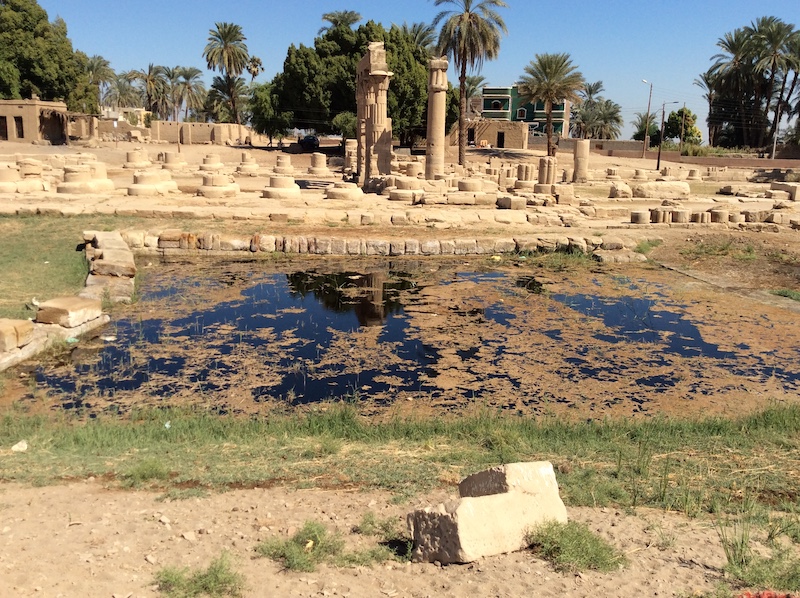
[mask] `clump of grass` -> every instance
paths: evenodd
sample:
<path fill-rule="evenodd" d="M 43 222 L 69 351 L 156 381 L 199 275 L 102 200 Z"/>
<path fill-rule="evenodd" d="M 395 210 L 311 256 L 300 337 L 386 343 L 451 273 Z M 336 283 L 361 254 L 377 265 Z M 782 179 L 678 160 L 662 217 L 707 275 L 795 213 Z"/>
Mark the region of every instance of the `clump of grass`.
<path fill-rule="evenodd" d="M 660 239 L 648 239 L 640 241 L 634 249 L 635 252 L 643 254 L 647 254 L 653 249 L 661 245 L 663 241 Z"/>
<path fill-rule="evenodd" d="M 395 554 L 387 545 L 374 546 L 362 551 L 346 551 L 343 539 L 340 534 L 330 533 L 323 524 L 313 521 L 304 522 L 303 528 L 288 540 L 273 539 L 262 543 L 256 547 L 256 551 L 261 555 L 281 562 L 286 569 L 294 571 L 313 572 L 319 564 L 325 562 L 344 567 L 355 566 L 367 566 L 395 558 Z"/>
<path fill-rule="evenodd" d="M 574 521 L 563 523 L 553 521 L 544 524 L 529 533 L 526 539 L 533 551 L 551 563 L 558 571 L 571 572 L 590 570 L 605 572 L 613 571 L 626 564 L 625 556 L 604 540 L 590 531 L 585 525 Z"/>
<path fill-rule="evenodd" d="M 344 541 L 339 534 L 331 534 L 323 524 L 308 520 L 299 531 L 288 540 L 272 539 L 257 546 L 256 551 L 263 556 L 282 562 L 286 569 L 296 571 L 313 572 L 318 564 L 335 558 L 341 555 L 344 549 Z"/>
<path fill-rule="evenodd" d="M 732 249 L 733 243 L 733 239 L 722 239 L 718 240 L 702 240 L 689 247 L 681 250 L 681 254 L 693 259 L 697 259 L 705 257 L 722 256 L 726 256 L 730 254 Z"/>
<path fill-rule="evenodd" d="M 159 591 L 171 598 L 192 598 L 198 596 L 210 596 L 214 598 L 221 598 L 225 597 L 236 598 L 241 597 L 244 587 L 244 577 L 232 569 L 227 553 L 223 553 L 220 557 L 211 562 L 207 569 L 193 572 L 188 569 L 168 567 L 160 570 L 156 575 L 156 581 Z"/>
<path fill-rule="evenodd" d="M 155 458 L 147 458 L 137 463 L 126 472 L 122 476 L 128 486 L 138 486 L 147 482 L 168 480 L 170 474 L 169 470 L 163 462 Z"/>
<path fill-rule="evenodd" d="M 770 293 L 779 296 L 788 298 L 796 301 L 800 301 L 800 292 L 789 289 L 778 289 L 776 290 L 771 290 Z"/>
<path fill-rule="evenodd" d="M 186 500 L 194 498 L 203 498 L 208 496 L 210 492 L 206 489 L 201 487 L 193 487 L 189 488 L 171 488 L 155 499 L 160 502 L 166 502 L 182 500 Z"/>
<path fill-rule="evenodd" d="M 372 512 L 368 511 L 362 517 L 359 523 L 353 528 L 353 532 L 361 535 L 376 536 L 387 542 L 395 539 L 400 535 L 397 529 L 396 519 L 392 518 L 379 518 Z"/>

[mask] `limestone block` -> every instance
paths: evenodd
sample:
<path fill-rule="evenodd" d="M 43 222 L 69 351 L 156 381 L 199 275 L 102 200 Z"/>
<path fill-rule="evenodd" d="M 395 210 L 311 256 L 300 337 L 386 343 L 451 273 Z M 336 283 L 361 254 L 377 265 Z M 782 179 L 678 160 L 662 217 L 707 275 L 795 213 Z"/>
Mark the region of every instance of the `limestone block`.
<path fill-rule="evenodd" d="M 346 246 L 347 244 L 347 255 L 360 255 L 366 252 L 365 246 L 365 242 L 361 239 L 347 239 Z"/>
<path fill-rule="evenodd" d="M 414 543 L 413 559 L 417 561 L 438 561 L 443 564 L 469 562 L 485 557 L 520 550 L 526 546 L 526 536 L 532 529 L 547 521 L 567 522 L 567 513 L 559 494 L 552 465 L 547 462 L 509 464 L 470 476 L 458 486 L 462 498 L 410 513 L 407 520 Z"/>
<path fill-rule="evenodd" d="M 40 323 L 51 324 L 57 324 L 64 327 L 73 328 L 89 321 L 96 319 L 102 315 L 101 301 L 97 299 L 89 299 L 77 297 L 61 297 L 40 303 L 35 320 Z"/>
<path fill-rule="evenodd" d="M 477 243 L 475 239 L 456 239 L 454 242 L 455 245 L 454 250 L 455 255 L 473 255 L 477 253 Z"/>
<path fill-rule="evenodd" d="M 611 184 L 609 198 L 632 198 L 632 190 L 630 186 L 626 183 L 620 181 L 616 181 Z"/>
<path fill-rule="evenodd" d="M 406 225 L 409 221 L 407 215 L 402 213 L 396 214 L 391 214 L 391 221 L 392 225 Z"/>
<path fill-rule="evenodd" d="M 647 258 L 644 254 L 637 253 L 631 250 L 614 250 L 598 249 L 593 252 L 593 257 L 599 261 L 605 263 L 620 263 L 643 262 L 647 262 Z"/>
<path fill-rule="evenodd" d="M 565 184 L 555 184 L 553 187 L 553 192 L 559 205 L 570 205 L 574 204 L 576 199 L 573 185 Z"/>
<path fill-rule="evenodd" d="M 330 243 L 330 253 L 334 255 L 347 255 L 347 240 L 342 238 L 331 238 Z"/>
<path fill-rule="evenodd" d="M 135 289 L 133 278 L 88 274 L 86 281 L 86 286 L 80 291 L 79 296 L 83 298 L 99 300 L 108 299 L 116 303 L 129 303 L 134 293 Z"/>
<path fill-rule="evenodd" d="M 630 222 L 633 224 L 649 224 L 651 220 L 651 213 L 647 210 L 639 210 L 637 211 L 632 211 L 630 215 Z"/>
<path fill-rule="evenodd" d="M 418 255 L 421 253 L 420 248 L 420 242 L 416 239 L 406 239 L 405 244 L 404 255 Z"/>
<path fill-rule="evenodd" d="M 123 277 L 134 277 L 136 273 L 136 268 L 132 252 L 126 248 L 126 250 L 108 249 L 102 249 L 102 258 L 93 260 L 91 263 L 90 269 L 93 274 Z"/>
<path fill-rule="evenodd" d="M 231 235 L 225 235 L 221 235 L 219 240 L 220 246 L 220 250 L 225 251 L 250 251 L 250 240 L 248 237 L 247 239 Z"/>
<path fill-rule="evenodd" d="M 519 462 L 493 467 L 466 477 L 459 484 L 459 497 L 476 497 L 518 491 L 534 494 L 543 494 L 555 500 L 553 508 L 556 512 L 562 511 L 556 519 L 566 521 L 566 510 L 558 494 L 558 487 L 554 471 L 551 463 L 547 461 L 537 462 Z"/>
<path fill-rule="evenodd" d="M 498 209 L 524 210 L 526 208 L 527 202 L 524 197 L 514 196 L 499 196 L 496 203 Z"/>
<path fill-rule="evenodd" d="M 621 238 L 612 236 L 603 237 L 602 245 L 602 249 L 607 250 L 622 250 L 625 246 L 624 242 Z"/>
<path fill-rule="evenodd" d="M 258 251 L 267 252 L 272 252 L 276 251 L 276 237 L 272 235 L 256 234 L 253 238 L 257 247 Z"/>
<path fill-rule="evenodd" d="M 690 193 L 690 187 L 687 182 L 671 181 L 654 181 L 635 185 L 632 189 L 633 197 L 642 198 L 675 199 L 681 199 L 688 198 Z"/>
<path fill-rule="evenodd" d="M 439 240 L 425 240 L 420 242 L 420 252 L 424 255 L 437 255 L 441 254 L 441 248 Z"/>
<path fill-rule="evenodd" d="M 92 246 L 105 250 L 115 250 L 126 251 L 130 248 L 118 231 L 97 231 L 92 234 L 91 240 Z"/>
<path fill-rule="evenodd" d="M 494 253 L 512 253 L 516 251 L 517 247 L 516 241 L 512 238 L 501 238 L 494 240 Z"/>
<path fill-rule="evenodd" d="M 454 255 L 456 247 L 454 240 L 441 240 L 439 244 L 440 246 L 440 251 L 442 255 Z"/>
<path fill-rule="evenodd" d="M 481 179 L 475 178 L 468 179 L 462 179 L 458 181 L 458 191 L 465 192 L 478 192 L 483 191 L 483 183 Z"/>
<path fill-rule="evenodd" d="M 0 353 L 14 350 L 18 347 L 17 340 L 17 332 L 14 324 L 14 320 L 6 319 L 0 319 Z"/>
<path fill-rule="evenodd" d="M 0 319 L 0 352 L 9 351 L 26 345 L 33 339 L 34 327 L 33 322 L 27 320 L 5 319 Z"/>
<path fill-rule="evenodd" d="M 377 240 L 373 239 L 366 241 L 366 255 L 377 255 L 384 256 L 389 255 L 390 247 L 390 243 L 385 240 Z"/>

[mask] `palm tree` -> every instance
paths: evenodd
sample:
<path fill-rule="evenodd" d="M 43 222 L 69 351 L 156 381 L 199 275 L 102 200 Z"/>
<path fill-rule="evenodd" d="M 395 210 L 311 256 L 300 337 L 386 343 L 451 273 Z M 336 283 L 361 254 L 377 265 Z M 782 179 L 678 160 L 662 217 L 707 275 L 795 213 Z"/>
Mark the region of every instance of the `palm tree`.
<path fill-rule="evenodd" d="M 180 71 L 182 67 L 178 66 L 173 68 L 169 67 L 164 67 L 164 75 L 166 83 L 166 93 L 168 113 L 167 118 L 172 118 L 172 120 L 177 121 L 179 117 L 179 113 L 183 102 L 181 95 L 180 83 Z"/>
<path fill-rule="evenodd" d="M 340 27 L 350 28 L 362 19 L 362 17 L 358 12 L 350 10 L 342 10 L 325 13 L 321 16 L 323 21 L 327 21 L 329 25 L 323 27 L 318 31 L 318 35 L 322 35 L 328 31 Z"/>
<path fill-rule="evenodd" d="M 116 76 L 114 71 L 110 66 L 110 62 L 98 54 L 88 58 L 86 69 L 89 79 L 89 84 L 95 87 L 97 91 L 98 104 L 100 103 L 109 85 Z"/>
<path fill-rule="evenodd" d="M 240 26 L 232 23 L 215 23 L 216 28 L 209 31 L 208 42 L 203 52 L 204 57 L 210 70 L 220 72 L 227 87 L 227 91 L 225 95 L 231 103 L 230 110 L 237 125 L 241 122 L 240 112 L 237 105 L 237 101 L 240 96 L 236 91 L 240 76 L 247 66 L 249 57 L 244 35 Z"/>
<path fill-rule="evenodd" d="M 184 120 L 188 119 L 189 110 L 198 111 L 203 107 L 205 102 L 206 92 L 205 86 L 202 80 L 202 71 L 195 67 L 181 67 L 180 72 L 180 79 L 178 83 L 178 94 L 181 99 L 181 103 L 184 107 Z"/>
<path fill-rule="evenodd" d="M 576 137 L 582 138 L 595 137 L 594 132 L 599 123 L 599 114 L 597 108 L 597 104 L 605 99 L 598 95 L 604 90 L 602 81 L 595 82 L 586 84 L 584 89 L 580 92 L 581 100 L 579 104 L 574 105 L 571 116 L 571 124 L 570 126 Z"/>
<path fill-rule="evenodd" d="M 433 25 L 420 22 L 413 23 L 410 27 L 405 21 L 400 28 L 402 33 L 410 38 L 413 44 L 418 47 L 423 49 L 427 54 L 431 54 L 434 49 L 436 38 L 436 31 Z"/>
<path fill-rule="evenodd" d="M 535 104 L 538 101 L 543 101 L 546 117 L 547 152 L 549 156 L 554 156 L 557 148 L 553 142 L 552 110 L 554 105 L 565 101 L 574 102 L 580 102 L 579 91 L 584 90 L 585 84 L 583 76 L 572 63 L 568 53 L 559 54 L 536 54 L 535 59 L 524 69 L 526 74 L 521 77 L 518 89 L 522 99 Z"/>
<path fill-rule="evenodd" d="M 621 106 L 615 102 L 608 99 L 600 99 L 593 108 L 596 115 L 596 122 L 592 131 L 592 137 L 600 139 L 615 139 L 619 137 L 623 120 L 621 113 Z"/>
<path fill-rule="evenodd" d="M 762 73 L 769 72 L 769 81 L 766 86 L 767 93 L 766 104 L 764 108 L 764 119 L 768 122 L 768 116 L 772 103 L 776 79 L 780 78 L 782 82 L 780 90 L 775 100 L 773 121 L 767 138 L 772 138 L 776 131 L 789 68 L 791 61 L 789 43 L 794 33 L 794 25 L 788 24 L 775 17 L 761 17 L 744 30 L 751 38 L 752 49 L 757 59 L 755 66 L 756 71 Z M 763 131 L 758 146 L 763 145 Z"/>
<path fill-rule="evenodd" d="M 251 76 L 251 82 L 262 72 L 264 71 L 262 60 L 256 56 L 250 56 L 250 57 L 247 63 L 246 69 Z"/>
<path fill-rule="evenodd" d="M 472 114 L 472 99 L 482 94 L 482 88 L 488 84 L 488 83 L 484 77 L 479 75 L 468 75 L 465 80 L 467 101 L 468 105 L 468 112 Z"/>
<path fill-rule="evenodd" d="M 656 113 L 647 114 L 646 112 L 636 112 L 636 118 L 631 123 L 634 127 L 635 131 L 632 139 L 640 141 L 644 141 L 645 137 L 650 137 L 650 146 L 658 145 L 660 137 L 660 133 L 657 124 L 656 126 L 657 117 Z"/>
<path fill-rule="evenodd" d="M 741 144 L 751 146 L 761 124 L 753 111 L 759 110 L 764 86 L 756 72 L 752 39 L 744 29 L 740 28 L 726 34 L 717 41 L 717 46 L 724 52 L 711 57 L 715 62 L 711 69 L 718 89 L 728 100 L 737 103 L 735 112 L 730 117 L 739 121 L 737 125 L 741 136 Z"/>
<path fill-rule="evenodd" d="M 707 119 L 708 131 L 708 142 L 709 146 L 715 146 L 718 131 L 722 123 L 718 121 L 715 108 L 715 104 L 717 96 L 718 81 L 718 77 L 712 68 L 707 71 L 694 80 L 693 84 L 701 88 L 704 92 L 703 98 L 708 102 L 708 115 Z"/>
<path fill-rule="evenodd" d="M 164 71 L 164 67 L 150 63 L 147 70 L 135 70 L 129 71 L 125 74 L 128 81 L 139 83 L 141 93 L 144 99 L 144 107 L 156 116 L 165 114 L 165 109 L 168 103 L 168 86 Z"/>
<path fill-rule="evenodd" d="M 501 33 L 507 33 L 507 28 L 497 9 L 507 7 L 506 3 L 501 0 L 434 0 L 435 7 L 445 4 L 454 6 L 451 10 L 442 10 L 433 20 L 434 27 L 442 23 L 437 46 L 437 50 L 440 54 L 449 56 L 459 74 L 460 99 L 459 108 L 459 165 L 465 165 L 467 136 L 466 127 L 467 101 L 467 67 L 478 71 L 485 60 L 491 60 L 498 57 Z"/>
<path fill-rule="evenodd" d="M 206 97 L 206 108 L 212 113 L 214 120 L 221 122 L 235 122 L 239 123 L 241 114 L 233 112 L 234 108 L 244 103 L 248 94 L 248 89 L 247 85 L 242 77 L 235 77 L 231 86 L 231 78 L 225 77 L 215 76 L 210 89 Z"/>
<path fill-rule="evenodd" d="M 117 74 L 109 83 L 102 98 L 103 104 L 113 108 L 128 107 L 142 107 L 142 97 L 138 90 L 131 82 L 126 73 Z"/>

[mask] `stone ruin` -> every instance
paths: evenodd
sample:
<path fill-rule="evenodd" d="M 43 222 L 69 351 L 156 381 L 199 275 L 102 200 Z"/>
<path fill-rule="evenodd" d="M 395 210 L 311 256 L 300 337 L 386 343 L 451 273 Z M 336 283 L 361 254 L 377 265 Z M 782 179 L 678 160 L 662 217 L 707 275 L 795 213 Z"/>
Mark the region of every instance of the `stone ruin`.
<path fill-rule="evenodd" d="M 385 46 L 383 42 L 369 42 L 367 53 L 358 63 L 356 79 L 357 98 L 357 118 L 358 136 L 357 159 L 358 167 L 357 171 L 359 184 L 363 185 L 381 176 L 391 174 L 392 148 L 392 123 L 387 114 L 387 98 L 389 81 L 393 74 L 388 69 Z"/>
<path fill-rule="evenodd" d="M 417 510 L 408 515 L 407 522 L 413 542 L 412 560 L 417 561 L 437 562 L 441 564 L 466 563 L 490 556 L 516 551 L 527 547 L 527 536 L 536 527 L 548 521 L 567 522 L 567 511 L 560 497 L 553 467 L 549 462 L 510 463 L 468 476 L 459 483 L 459 498 L 435 506 Z"/>

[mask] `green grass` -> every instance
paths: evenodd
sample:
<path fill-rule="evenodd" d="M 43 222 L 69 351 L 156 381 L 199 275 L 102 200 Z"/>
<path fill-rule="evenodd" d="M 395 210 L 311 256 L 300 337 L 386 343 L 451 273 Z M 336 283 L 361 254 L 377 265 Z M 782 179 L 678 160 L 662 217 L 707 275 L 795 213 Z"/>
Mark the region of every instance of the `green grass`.
<path fill-rule="evenodd" d="M 735 418 L 712 417 L 693 420 L 661 418 L 570 422 L 553 416 L 522 418 L 487 410 L 463 416 L 377 421 L 359 415 L 356 405 L 344 402 L 319 405 L 303 413 L 276 413 L 260 418 L 240 418 L 193 410 L 155 409 L 120 415 L 102 415 L 86 422 L 74 415 L 29 415 L 16 408 L 0 416 L 0 446 L 10 446 L 25 438 L 30 450 L 2 461 L 0 479 L 25 483 L 51 484 L 70 479 L 100 476 L 120 486 L 143 486 L 164 492 L 176 489 L 223 490 L 230 487 L 254 487 L 275 483 L 298 487 L 361 487 L 388 490 L 400 501 L 458 481 L 461 477 L 497 463 L 546 459 L 557 465 L 562 498 L 571 505 L 635 507 L 648 506 L 679 511 L 691 516 L 715 512 L 719 504 L 732 511 L 737 505 L 727 499 L 734 491 L 749 491 L 758 504 L 789 512 L 800 500 L 798 479 L 800 442 L 800 406 L 774 405 L 754 414 Z"/>
<path fill-rule="evenodd" d="M 529 533 L 526 539 L 534 553 L 549 561 L 558 572 L 577 572 L 591 570 L 603 572 L 611 572 L 626 564 L 626 558 L 612 546 L 589 530 L 585 525 L 574 521 L 563 523 L 553 521 L 544 524 Z"/>
<path fill-rule="evenodd" d="M 161 570 L 156 574 L 156 582 L 159 592 L 170 598 L 190 598 L 202 596 L 208 596 L 214 598 L 237 598 L 241 596 L 244 588 L 244 577 L 232 569 L 228 555 L 224 554 L 211 562 L 207 569 L 198 571 L 190 571 L 189 569 L 168 567 Z"/>
<path fill-rule="evenodd" d="M 796 301 L 800 301 L 800 292 L 789 289 L 778 289 L 770 291 L 770 292 L 775 295 L 788 298 Z"/>
<path fill-rule="evenodd" d="M 315 571 L 317 566 L 322 563 L 329 563 L 340 567 L 359 566 L 368 566 L 395 558 L 395 554 L 386 546 L 379 545 L 360 551 L 345 551 L 345 542 L 341 535 L 332 533 L 321 523 L 308 520 L 297 533 L 288 540 L 274 539 L 268 540 L 256 546 L 256 552 L 260 555 L 280 562 L 287 570 L 309 572 Z"/>
<path fill-rule="evenodd" d="M 650 240 L 641 240 L 633 250 L 638 253 L 645 254 L 649 253 L 653 249 L 661 245 L 663 241 L 660 239 L 654 239 Z"/>

